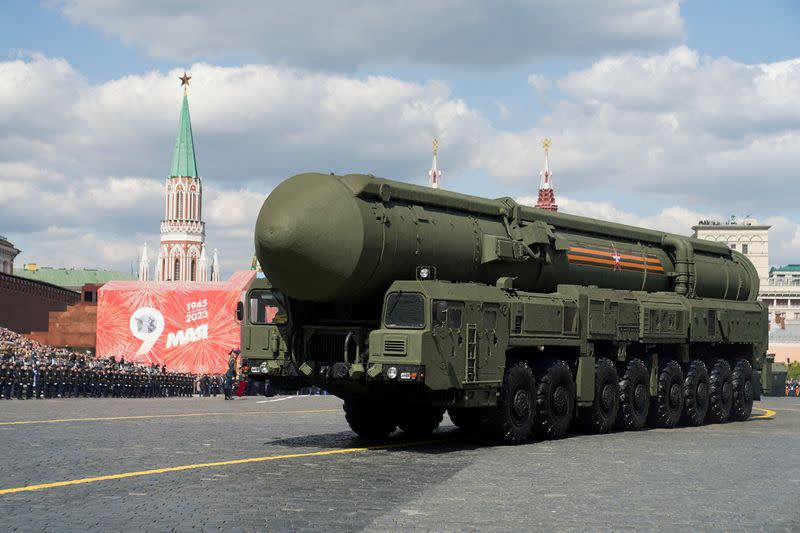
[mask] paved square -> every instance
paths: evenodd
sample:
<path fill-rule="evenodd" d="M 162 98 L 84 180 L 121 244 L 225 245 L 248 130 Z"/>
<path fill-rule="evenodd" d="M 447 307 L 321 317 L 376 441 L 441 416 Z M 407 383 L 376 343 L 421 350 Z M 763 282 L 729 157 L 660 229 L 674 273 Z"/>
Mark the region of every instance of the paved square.
<path fill-rule="evenodd" d="M 387 441 L 388 447 L 374 449 L 349 431 L 337 397 L 251 397 L 225 403 L 221 398 L 16 401 L 0 403 L 0 443 L 3 455 L 0 476 L 0 520 L 4 531 L 134 530 L 139 531 L 335 531 L 638 530 L 800 530 L 800 401 L 789 398 L 757 402 L 756 416 L 773 409 L 774 417 L 720 425 L 569 438 L 514 447 L 488 447 L 462 438 L 447 419 L 430 443 L 413 444 L 397 434 Z"/>

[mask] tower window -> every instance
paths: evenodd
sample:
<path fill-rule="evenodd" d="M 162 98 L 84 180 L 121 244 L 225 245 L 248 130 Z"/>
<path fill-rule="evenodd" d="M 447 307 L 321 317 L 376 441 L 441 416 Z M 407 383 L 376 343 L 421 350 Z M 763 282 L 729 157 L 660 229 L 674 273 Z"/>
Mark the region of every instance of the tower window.
<path fill-rule="evenodd" d="M 180 259 L 176 258 L 174 262 L 173 280 L 175 281 L 179 281 L 180 279 Z"/>
<path fill-rule="evenodd" d="M 191 262 L 191 266 L 190 277 L 191 281 L 196 281 L 196 259 L 192 258 Z"/>
<path fill-rule="evenodd" d="M 742 253 L 744 254 L 748 254 L 748 244 L 742 244 Z"/>
<path fill-rule="evenodd" d="M 184 219 L 183 212 L 183 195 L 182 190 L 178 190 L 176 198 L 176 218 L 180 219 Z"/>

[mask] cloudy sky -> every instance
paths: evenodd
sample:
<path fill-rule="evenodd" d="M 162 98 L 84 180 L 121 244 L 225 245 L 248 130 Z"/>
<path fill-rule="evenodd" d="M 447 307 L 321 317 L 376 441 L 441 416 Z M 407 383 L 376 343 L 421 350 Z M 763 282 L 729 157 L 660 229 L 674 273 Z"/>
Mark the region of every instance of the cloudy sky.
<path fill-rule="evenodd" d="M 199 171 L 204 180 L 208 245 L 219 249 L 225 275 L 248 265 L 253 252 L 252 229 L 261 201 L 280 180 L 302 171 L 363 172 L 422 184 L 426 182 L 432 136 L 439 137 L 443 188 L 486 196 L 535 197 L 543 159 L 540 143 L 544 136 L 552 138 L 551 163 L 558 200 L 563 211 L 684 233 L 699 219 L 748 215 L 771 225 L 770 264 L 800 263 L 800 102 L 800 8 L 795 0 L 751 2 L 640 0 L 580 1 L 509 0 L 501 2 L 477 0 L 334 1 L 210 0 L 8 0 L 0 6 L 0 231 L 22 250 L 17 262 L 132 270 L 143 242 L 157 244 L 163 209 L 163 179 L 169 171 L 182 94 L 177 77 L 185 70 L 191 74 L 190 103 Z"/>

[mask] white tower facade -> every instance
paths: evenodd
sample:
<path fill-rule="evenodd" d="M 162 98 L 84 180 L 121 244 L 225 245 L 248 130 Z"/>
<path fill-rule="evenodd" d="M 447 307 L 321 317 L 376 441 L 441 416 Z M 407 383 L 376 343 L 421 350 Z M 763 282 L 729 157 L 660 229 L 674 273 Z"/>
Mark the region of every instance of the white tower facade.
<path fill-rule="evenodd" d="M 158 261 L 156 267 L 156 280 L 189 282 L 207 280 L 208 273 L 204 255 L 205 235 L 205 225 L 202 219 L 202 206 L 203 184 L 197 170 L 187 92 L 184 88 L 183 101 L 170 175 L 165 180 L 165 216 L 161 223 L 161 239 Z M 183 87 L 188 87 L 188 81 L 191 77 L 185 74 L 180 79 Z"/>
<path fill-rule="evenodd" d="M 147 250 L 147 244 L 145 241 L 142 251 L 139 264 L 139 281 L 150 281 L 150 276 L 149 272 L 150 270 L 150 265 Z"/>

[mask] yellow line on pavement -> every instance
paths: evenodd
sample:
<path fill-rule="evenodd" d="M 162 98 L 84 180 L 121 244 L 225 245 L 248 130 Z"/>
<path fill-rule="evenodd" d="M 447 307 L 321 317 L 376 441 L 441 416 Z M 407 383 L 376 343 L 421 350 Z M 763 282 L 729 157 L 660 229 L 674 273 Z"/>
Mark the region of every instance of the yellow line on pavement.
<path fill-rule="evenodd" d="M 412 446 L 435 442 L 431 441 L 410 442 L 362 447 L 335 449 L 315 452 L 275 455 L 215 462 L 202 463 L 138 471 L 91 477 L 19 487 L 0 489 L 0 496 L 15 493 L 35 491 L 53 488 L 135 477 L 206 468 L 210 468 L 287 459 L 315 457 L 347 454 L 377 450 Z"/>
<path fill-rule="evenodd" d="M 760 415 L 755 416 L 751 416 L 751 419 L 772 419 L 776 415 L 776 411 L 768 409 L 753 407 L 754 410 L 762 411 L 763 413 Z"/>
<path fill-rule="evenodd" d="M 0 426 L 42 424 L 48 424 L 74 422 L 97 421 L 132 420 L 167 418 L 194 417 L 234 415 L 256 415 L 289 414 L 320 413 L 329 412 L 340 412 L 340 409 L 319 409 L 315 410 L 275 411 L 218 412 L 198 413 L 165 414 L 151 415 L 139 415 L 108 417 L 72 418 L 41 420 L 17 421 L 12 421 L 0 422 Z"/>

